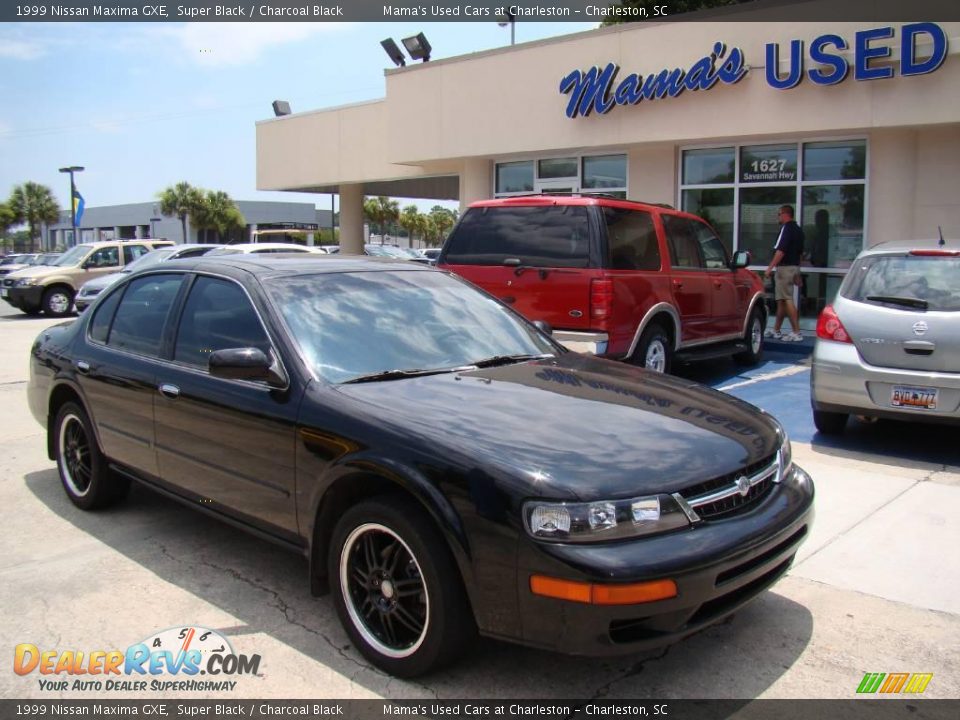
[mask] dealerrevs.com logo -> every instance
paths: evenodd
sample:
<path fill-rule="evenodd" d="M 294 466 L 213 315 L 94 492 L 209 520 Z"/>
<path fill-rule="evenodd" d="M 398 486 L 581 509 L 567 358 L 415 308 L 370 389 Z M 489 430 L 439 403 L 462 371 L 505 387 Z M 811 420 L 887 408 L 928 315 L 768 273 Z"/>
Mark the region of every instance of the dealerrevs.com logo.
<path fill-rule="evenodd" d="M 30 643 L 17 644 L 14 654 L 14 672 L 24 677 L 37 672 L 40 689 L 46 691 L 233 691 L 238 682 L 233 677 L 258 674 L 261 658 L 260 654 L 248 655 L 235 653 L 229 641 L 217 631 L 197 626 L 186 626 L 160 631 L 124 650 L 47 650 Z"/>

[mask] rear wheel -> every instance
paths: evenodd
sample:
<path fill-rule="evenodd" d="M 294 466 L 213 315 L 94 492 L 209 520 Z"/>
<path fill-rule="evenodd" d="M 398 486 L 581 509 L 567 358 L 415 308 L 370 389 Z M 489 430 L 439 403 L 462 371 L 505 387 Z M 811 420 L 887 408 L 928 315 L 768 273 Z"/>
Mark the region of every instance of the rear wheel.
<path fill-rule="evenodd" d="M 747 347 L 745 351 L 738 353 L 733 356 L 734 360 L 739 363 L 745 365 L 754 365 L 758 363 L 762 357 L 763 349 L 764 318 L 761 310 L 757 307 L 751 314 L 743 340 Z"/>
<path fill-rule="evenodd" d="M 68 402 L 61 407 L 52 428 L 56 461 L 62 484 L 70 500 L 80 509 L 89 510 L 108 506 L 121 499 L 129 490 L 129 481 L 112 472 L 98 446 L 89 418 L 83 409 L 75 403 Z"/>
<path fill-rule="evenodd" d="M 652 371 L 660 373 L 669 373 L 672 360 L 672 348 L 669 336 L 659 324 L 652 324 L 644 330 L 637 347 L 631 359 L 633 363 Z"/>
<path fill-rule="evenodd" d="M 44 294 L 42 300 L 42 308 L 44 313 L 52 317 L 64 317 L 70 312 L 73 301 L 73 292 L 68 288 L 59 286 L 48 289 Z"/>
<path fill-rule="evenodd" d="M 333 598 L 340 619 L 352 641 L 364 656 L 386 672 L 401 677 L 417 676 L 448 664 L 467 646 L 469 637 L 475 630 L 457 567 L 443 538 L 430 519 L 417 504 L 405 498 L 393 496 L 369 500 L 349 509 L 335 527 L 328 561 L 330 578 L 335 582 Z"/>
<path fill-rule="evenodd" d="M 840 413 L 824 411 L 813 409 L 814 422 L 818 431 L 824 434 L 833 435 L 843 433 L 848 419 L 848 415 L 844 413 Z"/>

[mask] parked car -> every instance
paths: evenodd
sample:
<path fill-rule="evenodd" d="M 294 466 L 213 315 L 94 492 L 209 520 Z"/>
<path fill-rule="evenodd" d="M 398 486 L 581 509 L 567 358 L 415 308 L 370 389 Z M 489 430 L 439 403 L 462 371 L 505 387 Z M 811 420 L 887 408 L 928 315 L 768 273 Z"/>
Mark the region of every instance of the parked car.
<path fill-rule="evenodd" d="M 861 253 L 853 263 L 834 300 L 819 316 L 811 373 L 811 399 L 815 424 L 819 432 L 832 434 L 844 431 L 849 415 L 928 422 L 960 422 L 960 251 L 957 240 L 941 246 L 935 241 L 881 243 Z"/>
<path fill-rule="evenodd" d="M 142 256 L 128 265 L 119 272 L 100 276 L 83 284 L 74 299 L 74 304 L 77 312 L 83 312 L 86 308 L 100 292 L 125 275 L 142 268 L 158 263 L 176 259 L 200 256 L 222 246 L 214 244 L 201 244 L 187 243 L 174 246 L 158 248 Z"/>
<path fill-rule="evenodd" d="M 209 253 L 211 255 L 257 254 L 300 253 L 327 254 L 322 248 L 290 243 L 262 243 L 241 243 L 221 246 Z"/>
<path fill-rule="evenodd" d="M 672 361 L 705 359 L 727 354 L 746 364 L 755 364 L 762 356 L 766 317 L 761 280 L 747 268 L 749 253 L 737 252 L 732 261 L 715 231 L 702 218 L 667 207 L 596 196 L 526 196 L 474 202 L 451 232 L 440 253 L 438 267 L 456 272 L 509 304 L 529 319 L 544 321 L 555 329 L 554 337 L 572 349 L 624 360 L 660 372 L 669 372 Z"/>
<path fill-rule="evenodd" d="M 784 575 L 811 526 L 814 490 L 811 478 L 792 461 L 789 440 L 777 420 L 749 404 L 699 385 L 565 349 L 513 311 L 455 276 L 417 264 L 370 257 L 207 256 L 135 271 L 105 291 L 77 321 L 44 330 L 32 347 L 28 401 L 33 416 L 47 428 L 48 446 L 68 498 L 88 511 L 120 500 L 132 479 L 305 555 L 313 592 L 332 589 L 334 605 L 354 647 L 382 670 L 409 677 L 448 665 L 479 633 L 559 652 L 604 655 L 668 644 L 723 619 Z"/>
<path fill-rule="evenodd" d="M 38 314 L 42 312 L 53 317 L 62 317 L 70 313 L 77 290 L 87 281 L 96 277 L 114 272 L 154 249 L 174 244 L 170 241 L 147 239 L 148 240 L 114 241 L 79 244 L 64 253 L 53 265 L 26 268 L 12 273 L 3 278 L 0 296 L 10 304 L 28 314 Z"/>
<path fill-rule="evenodd" d="M 26 253 L 4 258 L 5 262 L 0 265 L 0 277 L 19 270 L 39 264 L 43 256 L 43 253 Z"/>

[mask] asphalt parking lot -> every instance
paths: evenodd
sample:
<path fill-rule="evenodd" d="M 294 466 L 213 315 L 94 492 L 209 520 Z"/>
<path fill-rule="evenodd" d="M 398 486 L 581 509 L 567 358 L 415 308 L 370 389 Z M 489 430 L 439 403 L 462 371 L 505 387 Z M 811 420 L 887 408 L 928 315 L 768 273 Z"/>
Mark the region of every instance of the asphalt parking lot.
<path fill-rule="evenodd" d="M 24 316 L 4 305 L 0 310 L 0 393 L 5 420 L 0 437 L 0 521 L 4 527 L 0 568 L 0 647 L 32 643 L 43 649 L 107 650 L 126 647 L 167 628 L 197 625 L 217 630 L 230 640 L 236 652 L 262 656 L 258 675 L 240 677 L 230 694 L 113 692 L 110 697 L 481 699 L 504 698 L 649 698 L 853 698 L 866 672 L 934 673 L 922 698 L 960 698 L 960 455 L 954 430 L 900 423 L 852 424 L 844 438 L 825 440 L 813 428 L 808 402 L 809 360 L 799 347 L 770 348 L 762 365 L 745 372 L 730 361 L 684 368 L 681 373 L 759 405 L 783 420 L 794 442 L 794 458 L 814 477 L 818 491 L 815 527 L 787 578 L 727 621 L 663 651 L 613 660 L 576 659 L 481 639 L 463 661 L 447 671 L 412 682 L 391 678 L 370 667 L 349 644 L 328 598 L 310 597 L 304 560 L 138 487 L 123 505 L 105 512 L 81 513 L 65 498 L 52 462 L 46 458 L 44 432 L 26 410 L 27 353 L 34 336 L 54 321 Z M 37 674 L 18 676 L 9 667 L 0 674 L 0 694 L 6 698 L 104 697 L 104 691 L 59 692 L 41 689 Z"/>

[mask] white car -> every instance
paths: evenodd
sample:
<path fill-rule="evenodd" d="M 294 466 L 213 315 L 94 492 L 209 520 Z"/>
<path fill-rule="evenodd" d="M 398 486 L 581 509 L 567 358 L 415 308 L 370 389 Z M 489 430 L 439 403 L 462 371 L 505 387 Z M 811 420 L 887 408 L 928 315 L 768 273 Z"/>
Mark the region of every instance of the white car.
<path fill-rule="evenodd" d="M 236 254 L 291 253 L 303 253 L 326 254 L 322 248 L 289 243 L 242 243 L 240 244 L 227 245 L 211 251 L 206 255 L 213 256 Z"/>

